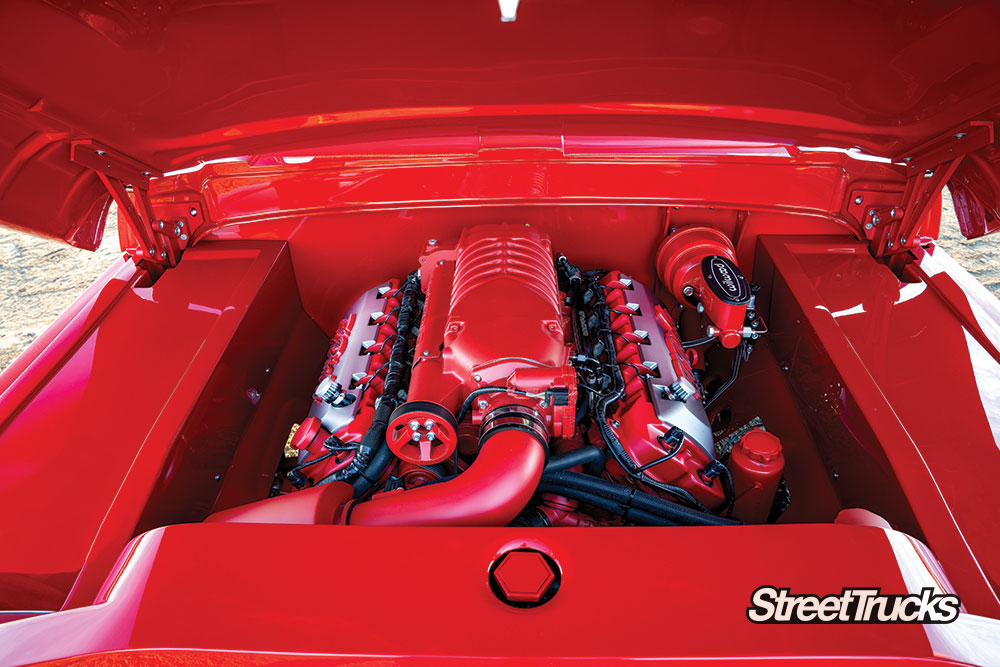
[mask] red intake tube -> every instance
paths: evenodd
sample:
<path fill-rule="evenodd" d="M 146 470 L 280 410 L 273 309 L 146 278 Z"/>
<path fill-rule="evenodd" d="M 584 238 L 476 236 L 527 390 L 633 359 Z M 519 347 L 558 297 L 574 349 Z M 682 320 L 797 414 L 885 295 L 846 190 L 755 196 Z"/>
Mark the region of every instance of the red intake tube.
<path fill-rule="evenodd" d="M 544 465 L 545 451 L 540 441 L 526 430 L 497 430 L 486 436 L 478 456 L 468 469 L 449 481 L 377 495 L 368 501 L 356 503 L 348 509 L 346 523 L 357 525 L 439 526 L 443 525 L 506 526 L 526 505 L 538 486 Z"/>

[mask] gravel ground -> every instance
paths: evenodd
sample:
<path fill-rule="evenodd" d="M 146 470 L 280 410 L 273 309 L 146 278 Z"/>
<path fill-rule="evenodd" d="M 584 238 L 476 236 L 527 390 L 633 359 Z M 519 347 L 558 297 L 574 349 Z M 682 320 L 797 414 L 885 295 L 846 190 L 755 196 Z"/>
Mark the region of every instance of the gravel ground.
<path fill-rule="evenodd" d="M 102 247 L 94 254 L 0 227 L 0 371 L 4 368 L 25 348 L 94 280 L 119 256 L 116 209 L 112 206 Z M 1000 298 L 1000 260 L 997 256 L 1000 234 L 969 242 L 961 237 L 950 198 L 946 190 L 943 212 L 941 246 Z"/>

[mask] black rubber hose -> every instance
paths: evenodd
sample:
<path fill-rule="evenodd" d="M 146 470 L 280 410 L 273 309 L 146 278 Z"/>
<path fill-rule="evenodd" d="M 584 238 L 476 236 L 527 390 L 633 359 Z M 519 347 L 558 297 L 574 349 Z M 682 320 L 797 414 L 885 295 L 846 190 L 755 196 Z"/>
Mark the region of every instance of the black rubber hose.
<path fill-rule="evenodd" d="M 578 466 L 587 466 L 587 473 L 593 475 L 598 474 L 603 470 L 605 458 L 603 452 L 600 448 L 591 445 L 582 447 L 551 457 L 549 461 L 543 470 L 543 474 L 561 471 Z"/>
<path fill-rule="evenodd" d="M 543 474 L 542 483 L 576 489 L 606 498 L 613 501 L 661 516 L 682 525 L 705 526 L 739 525 L 738 521 L 695 510 L 665 499 L 622 485 L 599 478 L 572 472 L 564 471 Z"/>
<path fill-rule="evenodd" d="M 503 386 L 496 386 L 492 385 L 478 388 L 469 393 L 455 416 L 456 423 L 461 424 L 471 408 L 473 402 L 477 397 L 485 394 L 502 392 L 504 393 L 509 392 L 516 395 L 527 396 L 532 396 L 528 392 Z"/>
<path fill-rule="evenodd" d="M 640 525 L 661 526 L 677 526 L 678 524 L 665 517 L 657 515 L 635 507 L 629 506 L 603 496 L 571 487 L 566 487 L 546 482 L 544 478 L 538 488 L 539 492 L 559 495 L 578 500 L 620 516 L 628 522 Z"/>
<path fill-rule="evenodd" d="M 320 480 L 317 485 L 353 479 L 354 497 L 360 497 L 374 486 L 394 457 L 385 438 L 391 415 L 399 404 L 398 394 L 407 369 L 407 362 L 409 332 L 416 314 L 420 283 L 416 273 L 411 273 L 405 281 L 397 320 L 397 335 L 394 341 L 387 364 L 388 368 L 381 393 L 376 401 L 375 413 L 371 425 L 363 437 L 351 465 Z"/>
<path fill-rule="evenodd" d="M 681 345 L 683 349 L 687 349 L 700 346 L 717 340 L 715 336 L 705 336 L 705 337 L 688 341 L 682 341 Z"/>

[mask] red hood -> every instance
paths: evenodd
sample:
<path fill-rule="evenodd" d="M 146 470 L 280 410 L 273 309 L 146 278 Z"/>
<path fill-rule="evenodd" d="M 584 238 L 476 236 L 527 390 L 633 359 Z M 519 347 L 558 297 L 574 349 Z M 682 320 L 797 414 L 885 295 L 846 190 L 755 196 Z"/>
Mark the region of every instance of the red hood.
<path fill-rule="evenodd" d="M 600 4 L 526 0 L 513 22 L 501 22 L 499 6 L 491 1 L 356 3 L 191 0 L 9 1 L 0 12 L 0 111 L 5 117 L 0 145 L 0 222 L 90 248 L 98 231 L 85 224 L 103 190 L 91 172 L 70 160 L 69 142 L 87 138 L 147 165 L 154 174 L 195 165 L 201 160 L 355 141 L 361 136 L 390 140 L 417 137 L 445 152 L 445 137 L 481 138 L 493 132 L 535 134 L 582 137 L 619 136 L 686 137 L 851 148 L 894 158 L 973 119 L 995 119 L 1000 101 L 1000 51 L 995 46 L 1000 10 L 995 2 L 925 2 L 873 0 L 802 2 L 664 2 Z"/>

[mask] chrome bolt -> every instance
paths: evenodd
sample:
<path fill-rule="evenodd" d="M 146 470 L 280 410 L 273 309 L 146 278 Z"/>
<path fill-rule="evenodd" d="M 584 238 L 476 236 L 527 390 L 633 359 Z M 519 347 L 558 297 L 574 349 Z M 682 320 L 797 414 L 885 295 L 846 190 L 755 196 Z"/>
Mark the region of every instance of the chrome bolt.
<path fill-rule="evenodd" d="M 189 215 L 193 216 L 197 216 L 198 215 L 198 211 L 196 208 L 192 207 L 189 210 Z"/>
<path fill-rule="evenodd" d="M 428 441 L 432 441 L 436 439 L 436 434 L 432 431 L 431 431 L 426 434 L 426 440 Z"/>
<path fill-rule="evenodd" d="M 876 211 L 875 209 L 870 209 L 868 212 L 868 216 L 871 217 L 876 217 L 877 212 Z"/>
<path fill-rule="evenodd" d="M 421 434 L 418 432 L 414 432 L 411 437 L 412 442 L 419 442 L 422 438 Z"/>
<path fill-rule="evenodd" d="M 147 178 L 151 176 L 151 172 L 148 171 L 144 171 L 143 170 L 142 175 Z"/>
<path fill-rule="evenodd" d="M 478 401 L 478 408 L 481 410 L 485 410 L 488 406 L 488 401 L 482 399 Z"/>
<path fill-rule="evenodd" d="M 613 420 L 611 423 L 611 424 L 614 428 L 618 428 L 620 426 L 620 422 L 617 420 Z"/>
<path fill-rule="evenodd" d="M 443 260 L 439 260 L 437 263 L 438 266 L 440 266 L 444 265 L 445 262 Z"/>
<path fill-rule="evenodd" d="M 855 197 L 854 202 L 857 206 L 858 205 L 862 204 L 863 200 L 863 195 L 859 195 Z"/>
<path fill-rule="evenodd" d="M 421 352 L 422 356 L 429 356 L 430 352 L 426 349 Z"/>
<path fill-rule="evenodd" d="M 688 285 L 683 288 L 683 294 L 687 297 L 691 297 L 694 293 L 694 289 L 692 286 Z"/>
<path fill-rule="evenodd" d="M 872 223 L 877 224 L 880 222 L 880 219 L 878 215 L 876 215 L 872 217 Z"/>
<path fill-rule="evenodd" d="M 900 244 L 903 245 L 905 244 L 907 240 L 905 236 L 904 236 L 900 238 Z"/>
<path fill-rule="evenodd" d="M 482 380 L 481 376 L 479 375 L 475 375 L 473 378 L 475 382 L 481 382 Z"/>
<path fill-rule="evenodd" d="M 220 474 L 216 474 L 214 477 L 215 482 L 216 481 L 220 481 L 221 480 L 221 476 Z"/>
<path fill-rule="evenodd" d="M 429 419 L 424 422 L 424 428 L 428 429 L 429 430 L 433 428 L 434 426 L 434 421 Z"/>
<path fill-rule="evenodd" d="M 865 225 L 865 229 L 867 230 L 871 230 L 873 227 L 872 222 L 871 224 L 870 222 Z"/>
<path fill-rule="evenodd" d="M 961 139 L 965 137 L 966 135 L 967 134 L 963 132 L 959 132 L 952 136 L 957 139 Z"/>
<path fill-rule="evenodd" d="M 416 431 L 420 428 L 420 424 L 417 420 L 413 420 L 409 422 L 409 427 L 411 431 Z"/>
<path fill-rule="evenodd" d="M 431 239 L 428 241 L 428 245 L 432 246 L 437 245 L 438 241 L 435 239 Z"/>
<path fill-rule="evenodd" d="M 894 245 L 893 241 L 889 240 L 887 244 L 887 247 L 891 249 Z"/>
<path fill-rule="evenodd" d="M 101 150 L 96 150 L 95 153 L 99 156 L 103 156 L 105 155 L 105 151 Z"/>
<path fill-rule="evenodd" d="M 184 227 L 184 223 L 183 220 L 179 220 L 177 223 L 177 225 L 178 227 L 182 228 Z"/>
<path fill-rule="evenodd" d="M 907 163 L 911 162 L 913 158 L 911 157 L 904 157 L 903 161 Z"/>
<path fill-rule="evenodd" d="M 188 239 L 188 235 L 186 234 L 182 234 L 181 233 L 180 238 L 182 241 L 186 241 Z"/>
<path fill-rule="evenodd" d="M 161 219 L 159 222 L 158 220 L 158 225 L 159 229 L 163 229 L 164 227 L 164 223 Z"/>
<path fill-rule="evenodd" d="M 160 254 L 161 259 L 166 259 L 167 255 L 165 251 L 161 251 Z"/>

